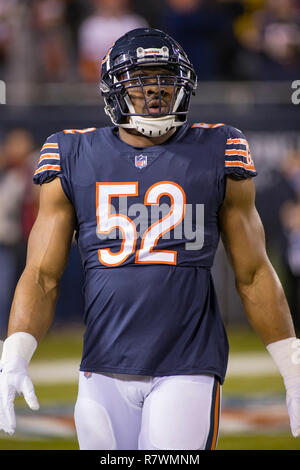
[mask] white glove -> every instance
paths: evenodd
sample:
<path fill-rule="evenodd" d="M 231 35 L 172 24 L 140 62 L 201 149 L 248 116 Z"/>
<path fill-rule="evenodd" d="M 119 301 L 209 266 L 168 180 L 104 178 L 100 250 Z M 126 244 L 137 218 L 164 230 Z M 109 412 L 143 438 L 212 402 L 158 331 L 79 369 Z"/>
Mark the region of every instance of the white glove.
<path fill-rule="evenodd" d="M 27 333 L 20 332 L 12 334 L 4 343 L 0 366 L 0 429 L 10 434 L 14 434 L 16 427 L 16 420 L 14 406 L 14 400 L 17 395 L 23 395 L 27 404 L 31 409 L 36 410 L 40 408 L 35 394 L 33 385 L 29 376 L 27 367 L 37 344 L 35 338 Z"/>
<path fill-rule="evenodd" d="M 272 357 L 280 372 L 283 378 L 286 391 L 286 401 L 290 422 L 291 431 L 293 436 L 296 437 L 300 436 L 300 340 L 293 337 L 272 343 L 267 346 L 267 349 Z"/>
<path fill-rule="evenodd" d="M 288 377 L 284 379 L 286 390 L 286 402 L 288 410 L 290 421 L 290 425 L 293 437 L 297 437 L 300 436 L 300 375 L 295 377 Z"/>

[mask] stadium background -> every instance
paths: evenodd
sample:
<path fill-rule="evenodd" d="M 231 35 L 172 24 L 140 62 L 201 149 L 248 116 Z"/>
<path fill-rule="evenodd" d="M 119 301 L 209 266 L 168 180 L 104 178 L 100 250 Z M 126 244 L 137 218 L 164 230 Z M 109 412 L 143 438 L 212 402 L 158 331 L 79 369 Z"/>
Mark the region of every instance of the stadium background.
<path fill-rule="evenodd" d="M 297 330 L 300 330 L 300 132 L 300 96 L 296 87 L 300 85 L 300 1 L 293 0 L 171 0 L 144 2 L 124 0 L 0 0 L 0 99 L 0 231 L 0 338 L 5 339 L 9 309 L 14 289 L 25 262 L 27 237 L 36 215 L 39 189 L 32 185 L 32 176 L 38 157 L 39 149 L 48 135 L 65 128 L 98 127 L 111 124 L 103 111 L 103 103 L 98 90 L 99 60 L 113 41 L 126 31 L 144 25 L 161 28 L 180 42 L 192 60 L 198 75 L 198 91 L 192 102 L 189 122 L 224 122 L 242 130 L 248 139 L 258 173 L 256 203 L 265 228 L 268 254 L 284 286 Z M 219 443 L 218 449 L 300 449 L 300 441 L 290 435 L 282 381 L 261 342 L 250 329 L 235 289 L 232 272 L 220 243 L 213 270 L 222 313 L 229 337 L 231 351 L 227 379 L 224 384 Z M 29 411 L 21 398 L 17 399 L 17 434 L 11 438 L 0 432 L 0 449 L 77 449 L 72 415 L 77 389 L 76 380 L 81 351 L 82 321 L 82 271 L 75 243 L 63 277 L 53 326 L 35 354 L 30 369 L 41 406 L 38 412 Z"/>

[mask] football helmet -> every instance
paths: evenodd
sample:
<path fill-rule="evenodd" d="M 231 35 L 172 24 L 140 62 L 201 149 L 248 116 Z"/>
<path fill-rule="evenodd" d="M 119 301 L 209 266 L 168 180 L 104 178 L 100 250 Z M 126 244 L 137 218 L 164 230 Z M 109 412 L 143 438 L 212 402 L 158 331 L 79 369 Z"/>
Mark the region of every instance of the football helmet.
<path fill-rule="evenodd" d="M 106 114 L 110 117 L 113 124 L 125 128 L 135 129 L 139 132 L 150 137 L 155 137 L 163 135 L 171 128 L 183 125 L 186 121 L 191 95 L 196 93 L 197 79 L 194 69 L 182 47 L 167 34 L 157 29 L 147 28 L 138 28 L 127 33 L 117 40 L 110 49 L 102 61 L 101 68 L 100 90 L 104 100 Z M 137 112 L 130 96 L 137 89 L 145 103 L 141 112 Z M 149 108 L 149 100 L 147 96 L 147 87 L 155 87 L 155 96 L 151 95 L 152 103 Z M 164 97 L 167 89 L 168 100 Z"/>

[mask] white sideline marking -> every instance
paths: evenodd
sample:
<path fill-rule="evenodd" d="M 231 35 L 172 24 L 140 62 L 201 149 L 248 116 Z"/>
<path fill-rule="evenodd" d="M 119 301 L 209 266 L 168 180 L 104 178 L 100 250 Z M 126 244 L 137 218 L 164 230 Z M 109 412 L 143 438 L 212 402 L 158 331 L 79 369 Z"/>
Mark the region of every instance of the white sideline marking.
<path fill-rule="evenodd" d="M 68 359 L 70 360 L 44 361 L 40 360 L 35 362 L 30 363 L 28 368 L 29 374 L 31 378 L 34 383 L 39 383 L 43 384 L 52 383 L 73 383 L 78 381 L 78 376 L 79 370 L 80 360 Z"/>
<path fill-rule="evenodd" d="M 272 359 L 267 353 L 245 353 L 243 354 L 237 354 L 229 356 L 228 367 L 227 372 L 227 376 L 238 376 L 257 375 L 261 375 L 280 374 Z"/>
<path fill-rule="evenodd" d="M 29 374 L 34 383 L 39 383 L 43 384 L 52 383 L 73 383 L 78 381 L 78 378 L 80 359 L 70 359 L 68 360 L 46 361 L 32 361 L 29 366 Z M 267 354 L 259 353 L 246 353 L 244 354 L 232 354 L 229 358 L 227 373 L 227 377 L 234 376 L 247 376 L 251 375 L 260 376 L 273 374 L 279 374 L 279 373 L 272 359 Z"/>

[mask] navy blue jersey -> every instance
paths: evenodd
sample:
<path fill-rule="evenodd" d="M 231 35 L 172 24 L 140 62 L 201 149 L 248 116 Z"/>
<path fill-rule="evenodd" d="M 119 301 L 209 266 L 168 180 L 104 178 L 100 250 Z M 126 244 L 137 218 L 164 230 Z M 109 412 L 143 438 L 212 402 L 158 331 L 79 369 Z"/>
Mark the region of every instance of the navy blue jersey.
<path fill-rule="evenodd" d="M 34 175 L 34 182 L 41 185 L 59 175 L 64 192 L 74 206 L 76 214 L 76 237 L 84 270 L 85 326 L 83 354 L 80 367 L 82 371 L 149 375 L 153 376 L 208 373 L 214 374 L 224 381 L 228 356 L 228 342 L 221 317 L 211 274 L 211 270 L 219 240 L 218 214 L 225 195 L 226 175 L 241 179 L 255 176 L 256 172 L 245 136 L 237 129 L 226 125 L 197 123 L 192 126 L 184 125 L 164 144 L 145 148 L 135 148 L 120 140 L 117 128 L 113 127 L 61 131 L 49 137 L 42 148 L 40 159 Z"/>

